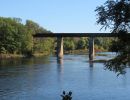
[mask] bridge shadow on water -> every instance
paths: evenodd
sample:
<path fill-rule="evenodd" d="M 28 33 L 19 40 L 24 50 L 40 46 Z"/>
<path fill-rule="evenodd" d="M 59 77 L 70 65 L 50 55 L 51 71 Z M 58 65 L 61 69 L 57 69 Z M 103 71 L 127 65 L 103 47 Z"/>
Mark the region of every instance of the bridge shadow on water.
<path fill-rule="evenodd" d="M 90 61 L 87 61 L 88 65 L 87 67 L 86 65 L 86 69 L 88 66 L 88 70 L 86 70 L 86 74 L 88 71 L 88 78 L 89 82 L 88 80 L 89 83 L 88 83 L 91 88 L 93 85 L 94 78 L 93 80 L 94 76 L 93 73 L 94 75 L 93 71 L 94 73 L 94 62 Z M 64 59 L 57 59 L 57 67 L 58 77 L 58 81 L 62 82 L 63 80 L 64 73 L 65 69 L 64 71 L 65 67 L 64 69 L 65 65 L 64 64 Z"/>
<path fill-rule="evenodd" d="M 58 70 L 60 73 L 61 74 L 62 74 L 64 70 L 63 59 L 57 59 L 57 66 Z"/>

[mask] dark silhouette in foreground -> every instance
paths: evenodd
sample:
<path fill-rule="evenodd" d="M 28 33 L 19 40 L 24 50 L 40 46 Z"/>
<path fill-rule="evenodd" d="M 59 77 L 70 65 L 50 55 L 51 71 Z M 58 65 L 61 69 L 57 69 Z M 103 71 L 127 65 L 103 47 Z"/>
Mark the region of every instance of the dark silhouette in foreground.
<path fill-rule="evenodd" d="M 71 97 L 72 93 L 70 90 L 69 93 L 66 93 L 64 90 L 62 96 L 61 94 L 62 100 L 72 100 L 72 95 Z"/>
<path fill-rule="evenodd" d="M 102 26 L 102 28 L 109 29 L 110 29 L 112 34 L 115 33 L 119 35 L 118 38 L 114 38 L 116 39 L 112 41 L 112 45 L 110 45 L 110 50 L 117 53 L 117 56 L 114 58 L 110 60 L 109 60 L 105 63 L 105 67 L 111 71 L 113 71 L 117 73 L 117 75 L 124 74 L 125 74 L 125 70 L 128 66 L 129 68 L 130 56 L 130 36 L 128 36 L 130 31 L 130 0 L 108 0 L 102 5 L 97 7 L 95 11 L 97 12 L 97 16 L 98 16 L 97 20 L 97 24 L 103 25 Z"/>

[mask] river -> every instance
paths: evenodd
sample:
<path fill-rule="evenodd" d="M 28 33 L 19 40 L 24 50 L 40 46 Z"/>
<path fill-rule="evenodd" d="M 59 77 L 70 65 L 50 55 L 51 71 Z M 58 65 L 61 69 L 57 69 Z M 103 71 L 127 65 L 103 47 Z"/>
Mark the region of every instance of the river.
<path fill-rule="evenodd" d="M 63 90 L 67 91 L 72 91 L 72 100 L 130 100 L 130 69 L 126 69 L 127 73 L 125 75 L 121 75 L 117 76 L 115 73 L 108 70 L 104 70 L 104 67 L 103 63 L 93 63 L 93 64 L 88 62 L 88 55 L 82 55 L 84 54 L 80 55 L 64 55 L 64 59 L 59 61 L 56 60 L 58 59 L 54 56 L 50 56 L 35 58 L 31 58 L 27 59 L 27 58 L 22 59 L 2 60 L 0 62 L 0 100 L 62 100 L 61 95 Z M 96 56 L 96 59 L 108 59 L 114 56 L 113 55 L 112 53 L 104 53 L 108 55 L 106 56 Z"/>

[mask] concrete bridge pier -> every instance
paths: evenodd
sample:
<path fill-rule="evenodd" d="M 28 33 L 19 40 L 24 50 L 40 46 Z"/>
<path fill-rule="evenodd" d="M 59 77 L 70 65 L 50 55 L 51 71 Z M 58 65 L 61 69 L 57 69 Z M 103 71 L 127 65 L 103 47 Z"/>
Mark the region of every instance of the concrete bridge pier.
<path fill-rule="evenodd" d="M 64 56 L 63 51 L 63 37 L 57 37 L 57 58 L 59 59 L 63 58 L 63 54 Z"/>
<path fill-rule="evenodd" d="M 89 61 L 93 61 L 95 55 L 94 46 L 94 37 L 90 37 L 89 40 Z"/>

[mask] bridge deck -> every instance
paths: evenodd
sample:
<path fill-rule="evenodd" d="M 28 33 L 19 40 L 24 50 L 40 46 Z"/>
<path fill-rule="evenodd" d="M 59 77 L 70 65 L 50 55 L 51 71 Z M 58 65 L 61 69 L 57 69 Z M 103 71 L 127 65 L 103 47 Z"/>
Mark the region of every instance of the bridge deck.
<path fill-rule="evenodd" d="M 38 33 L 34 35 L 32 36 L 34 37 L 118 37 L 119 34 L 113 33 Z"/>

